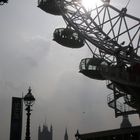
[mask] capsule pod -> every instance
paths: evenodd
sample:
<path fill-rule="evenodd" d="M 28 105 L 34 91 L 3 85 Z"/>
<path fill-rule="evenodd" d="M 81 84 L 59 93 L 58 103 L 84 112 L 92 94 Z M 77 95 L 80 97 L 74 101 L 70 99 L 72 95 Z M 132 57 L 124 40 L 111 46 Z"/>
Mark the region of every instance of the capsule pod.
<path fill-rule="evenodd" d="M 140 98 L 139 94 L 135 95 L 131 94 L 133 95 L 127 95 L 127 97 L 125 97 L 125 100 L 126 104 L 127 104 L 133 108 L 134 108 L 140 112 Z M 126 98 L 127 98 L 127 99 L 126 100 Z"/>
<path fill-rule="evenodd" d="M 99 58 L 97 58 L 93 57 L 95 58 L 86 58 L 81 60 L 79 68 L 81 70 L 79 72 L 90 78 L 100 80 L 104 80 L 106 79 L 102 76 L 100 68 L 101 63 L 103 63 L 103 59 Z"/>
<path fill-rule="evenodd" d="M 66 47 L 73 48 L 79 48 L 83 47 L 85 42 L 83 38 L 80 37 L 80 35 L 70 28 L 58 28 L 57 30 L 56 28 L 53 34 L 53 40 L 62 45 Z"/>
<path fill-rule="evenodd" d="M 3 5 L 4 3 L 8 3 L 8 0 L 0 0 L 0 5 Z"/>
<path fill-rule="evenodd" d="M 38 0 L 38 7 L 44 11 L 51 14 L 56 15 L 61 15 L 61 12 L 59 7 L 60 1 L 61 0 Z"/>

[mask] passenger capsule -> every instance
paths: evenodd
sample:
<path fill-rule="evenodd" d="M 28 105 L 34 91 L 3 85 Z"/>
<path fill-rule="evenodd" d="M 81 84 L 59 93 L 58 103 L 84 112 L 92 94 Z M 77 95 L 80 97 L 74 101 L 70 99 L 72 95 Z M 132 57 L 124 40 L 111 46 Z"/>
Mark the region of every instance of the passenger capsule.
<path fill-rule="evenodd" d="M 57 30 L 56 28 L 53 34 L 53 40 L 62 45 L 70 48 L 79 48 L 83 47 L 85 43 L 84 39 L 80 37 L 80 35 L 73 30 L 69 28 L 58 28 Z"/>
<path fill-rule="evenodd" d="M 125 100 L 126 104 L 127 104 L 133 108 L 135 108 L 137 111 L 138 109 L 140 113 L 140 97 L 138 93 L 137 95 L 133 94 L 131 95 L 127 95 L 127 97 L 125 97 Z M 127 99 L 126 100 L 126 98 L 127 98 Z"/>
<path fill-rule="evenodd" d="M 102 75 L 100 69 L 101 62 L 102 64 L 104 61 L 104 65 L 107 65 L 106 61 L 105 63 L 104 60 L 100 58 L 94 58 L 96 57 L 93 58 L 86 58 L 81 60 L 79 68 L 80 69 L 80 73 L 81 73 L 90 78 L 100 80 L 105 80 L 105 79 Z"/>
<path fill-rule="evenodd" d="M 59 7 L 60 1 L 61 0 L 38 0 L 38 7 L 44 11 L 51 14 L 56 15 L 61 15 L 61 12 Z"/>
<path fill-rule="evenodd" d="M 0 5 L 3 5 L 4 3 L 8 3 L 8 0 L 0 0 Z"/>

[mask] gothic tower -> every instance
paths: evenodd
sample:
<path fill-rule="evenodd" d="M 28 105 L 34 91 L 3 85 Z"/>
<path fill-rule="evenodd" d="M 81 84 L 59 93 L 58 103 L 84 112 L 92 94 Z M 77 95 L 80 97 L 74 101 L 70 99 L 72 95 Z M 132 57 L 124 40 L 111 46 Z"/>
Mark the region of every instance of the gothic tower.
<path fill-rule="evenodd" d="M 39 125 L 38 132 L 38 140 L 53 140 L 53 129 L 51 124 L 50 130 L 49 130 L 47 125 L 45 123 L 42 128 L 42 130 L 40 126 Z"/>

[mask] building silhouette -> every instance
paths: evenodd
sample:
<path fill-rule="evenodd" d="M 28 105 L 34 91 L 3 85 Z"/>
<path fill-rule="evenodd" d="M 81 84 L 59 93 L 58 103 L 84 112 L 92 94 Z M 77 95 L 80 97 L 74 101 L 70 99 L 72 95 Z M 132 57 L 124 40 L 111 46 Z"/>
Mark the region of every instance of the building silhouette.
<path fill-rule="evenodd" d="M 45 123 L 41 129 L 41 126 L 39 126 L 38 131 L 38 140 L 53 140 L 53 128 L 51 124 L 50 129 L 48 129 L 48 127 Z M 65 129 L 64 140 L 68 140 L 68 135 L 67 128 Z"/>
<path fill-rule="evenodd" d="M 124 115 L 119 129 L 106 130 L 102 131 L 88 133 L 82 134 L 81 135 L 77 129 L 77 131 L 76 135 L 75 133 L 76 140 L 140 140 L 140 126 L 132 126 L 127 115 Z"/>
<path fill-rule="evenodd" d="M 38 140 L 53 140 L 53 129 L 51 124 L 50 129 L 51 130 L 49 130 L 47 125 L 45 123 L 41 129 L 41 126 L 39 126 L 38 131 Z"/>

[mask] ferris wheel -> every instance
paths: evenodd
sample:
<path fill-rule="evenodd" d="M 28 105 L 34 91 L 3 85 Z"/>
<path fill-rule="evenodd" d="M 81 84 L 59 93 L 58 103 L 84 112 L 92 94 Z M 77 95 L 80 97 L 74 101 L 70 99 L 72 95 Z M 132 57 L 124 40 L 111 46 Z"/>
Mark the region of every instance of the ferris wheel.
<path fill-rule="evenodd" d="M 115 110 L 115 115 L 116 117 L 121 115 L 138 113 L 140 115 L 140 97 L 139 93 L 140 89 L 140 42 L 140 19 L 127 13 L 127 6 L 120 10 L 110 4 L 110 0 L 102 0 L 102 4 L 98 5 L 91 9 L 88 9 L 83 5 L 82 0 L 38 0 L 38 7 L 44 11 L 53 15 L 62 16 L 66 24 L 66 28 L 59 28 L 55 29 L 53 39 L 58 43 L 66 47 L 75 48 L 79 48 L 87 46 L 91 53 L 91 57 L 85 58 L 81 60 L 79 68 L 81 73 L 90 78 L 100 80 L 107 80 L 107 87 L 114 92 L 107 97 L 108 105 Z M 118 100 L 123 98 L 123 102 L 121 104 Z"/>

